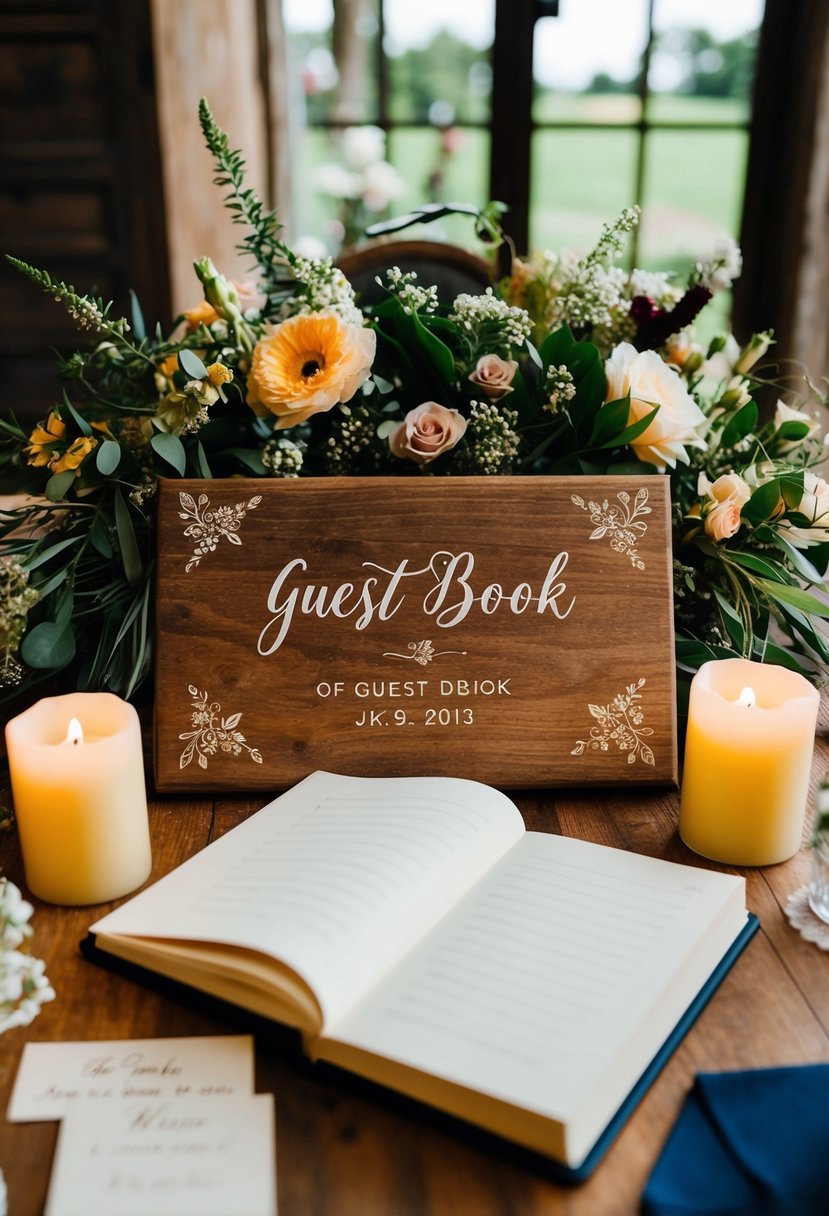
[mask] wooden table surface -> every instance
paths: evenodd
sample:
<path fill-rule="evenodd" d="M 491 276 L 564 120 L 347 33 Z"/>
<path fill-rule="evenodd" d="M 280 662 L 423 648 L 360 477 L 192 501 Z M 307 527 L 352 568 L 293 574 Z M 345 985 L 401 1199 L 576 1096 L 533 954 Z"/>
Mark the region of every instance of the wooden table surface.
<path fill-rule="evenodd" d="M 770 869 L 746 871 L 749 907 L 760 916 L 762 928 L 659 1077 L 593 1177 L 578 1189 L 562 1189 L 529 1171 L 492 1156 L 442 1130 L 299 1073 L 265 1045 L 257 1051 L 256 1089 L 275 1093 L 277 1117 L 276 1154 L 280 1216 L 624 1216 L 636 1213 L 644 1183 L 696 1072 L 829 1060 L 829 955 L 802 940 L 790 927 L 783 912 L 788 895 L 807 881 L 810 855 L 803 849 L 792 861 Z M 77 943 L 106 908 L 59 909 L 36 902 L 34 953 L 44 959 L 57 996 L 29 1026 L 0 1036 L 0 1102 L 6 1110 L 22 1046 L 26 1042 L 215 1034 L 229 1029 L 226 1024 L 83 960 Z M 682 845 L 676 833 L 677 793 L 552 791 L 515 796 L 530 829 L 571 835 L 680 862 L 705 865 Z M 175 799 L 151 802 L 154 880 L 247 817 L 264 799 Z M 16 1216 L 42 1216 L 58 1125 L 2 1123 L 0 1158 L 9 1189 L 9 1210 Z M 14 829 L 0 833 L 0 870 L 21 886 L 24 878 Z M 813 786 L 827 771 L 829 743 L 820 738 L 813 767 Z"/>

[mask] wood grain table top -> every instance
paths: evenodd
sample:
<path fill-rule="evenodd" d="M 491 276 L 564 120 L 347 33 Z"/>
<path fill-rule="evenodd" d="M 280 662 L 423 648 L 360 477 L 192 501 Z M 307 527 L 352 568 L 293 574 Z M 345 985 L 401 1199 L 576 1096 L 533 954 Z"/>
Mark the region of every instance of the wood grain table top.
<path fill-rule="evenodd" d="M 299 1072 L 266 1043 L 257 1048 L 256 1090 L 276 1094 L 277 1156 L 279 1216 L 633 1216 L 645 1182 L 696 1072 L 829 1061 L 829 955 L 800 939 L 783 913 L 788 895 L 807 881 L 811 858 L 803 848 L 790 862 L 763 870 L 746 870 L 749 908 L 760 917 L 762 927 L 640 1105 L 591 1180 L 568 1190 L 436 1127 Z M 0 1103 L 5 1114 L 24 1042 L 219 1034 L 230 1025 L 84 960 L 77 949 L 90 924 L 110 907 L 59 909 L 34 900 L 34 953 L 43 960 L 57 996 L 29 1026 L 0 1035 Z M 529 829 L 566 834 L 679 862 L 709 866 L 683 846 L 676 832 L 678 797 L 676 791 L 538 791 L 514 796 Z M 264 799 L 154 798 L 150 807 L 155 880 L 258 809 Z M 42 1216 L 57 1133 L 57 1123 L 11 1124 L 3 1120 L 0 1138 L 0 1160 L 9 1190 L 9 1210 L 16 1216 Z M 23 872 L 15 830 L 0 831 L 0 871 L 23 887 Z M 812 774 L 813 789 L 829 768 L 829 742 L 819 737 Z"/>

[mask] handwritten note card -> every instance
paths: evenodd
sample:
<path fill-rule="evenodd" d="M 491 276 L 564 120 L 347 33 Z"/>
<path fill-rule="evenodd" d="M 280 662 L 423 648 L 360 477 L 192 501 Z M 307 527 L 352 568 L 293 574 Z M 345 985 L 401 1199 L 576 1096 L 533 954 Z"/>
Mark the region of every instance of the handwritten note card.
<path fill-rule="evenodd" d="M 265 1094 L 211 1102 L 186 1100 L 120 1102 L 113 1105 L 90 1099 L 76 1101 L 61 1126 L 45 1216 L 160 1216 L 276 1216 L 276 1191 L 273 1161 L 274 1121 L 273 1095 Z"/>
<path fill-rule="evenodd" d="M 146 1100 L 151 1101 L 243 1097 L 253 1094 L 253 1052 L 251 1036 L 188 1037 L 122 1041 L 31 1043 L 25 1045 L 7 1116 L 11 1123 L 61 1119 L 77 1102 L 98 1102 L 109 1107 L 114 1102 Z"/>

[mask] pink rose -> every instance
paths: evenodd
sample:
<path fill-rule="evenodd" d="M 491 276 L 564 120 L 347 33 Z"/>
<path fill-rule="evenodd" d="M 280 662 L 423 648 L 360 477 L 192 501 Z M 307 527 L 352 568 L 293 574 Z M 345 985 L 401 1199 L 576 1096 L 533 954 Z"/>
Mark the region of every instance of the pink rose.
<path fill-rule="evenodd" d="M 513 391 L 511 384 L 517 370 L 518 364 L 513 360 L 505 360 L 494 354 L 490 354 L 479 357 L 475 370 L 468 377 L 470 381 L 482 389 L 486 396 L 492 400 L 498 400 Z"/>
<path fill-rule="evenodd" d="M 455 409 L 449 409 L 435 402 L 425 402 L 409 411 L 405 419 L 389 436 L 389 446 L 392 453 L 400 458 L 409 459 L 419 464 L 428 463 L 455 446 L 465 432 L 468 421 Z"/>

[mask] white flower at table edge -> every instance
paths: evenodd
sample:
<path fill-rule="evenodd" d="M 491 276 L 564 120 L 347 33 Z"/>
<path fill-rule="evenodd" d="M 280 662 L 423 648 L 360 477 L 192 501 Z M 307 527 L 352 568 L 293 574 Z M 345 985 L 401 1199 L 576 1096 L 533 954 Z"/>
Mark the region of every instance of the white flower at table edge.
<path fill-rule="evenodd" d="M 45 974 L 45 965 L 43 961 L 18 948 L 31 938 L 33 931 L 29 921 L 33 912 L 32 905 L 23 899 L 20 890 L 6 878 L 0 878 L 0 1033 L 16 1027 L 30 1024 L 43 1004 L 54 999 L 56 995 Z"/>

